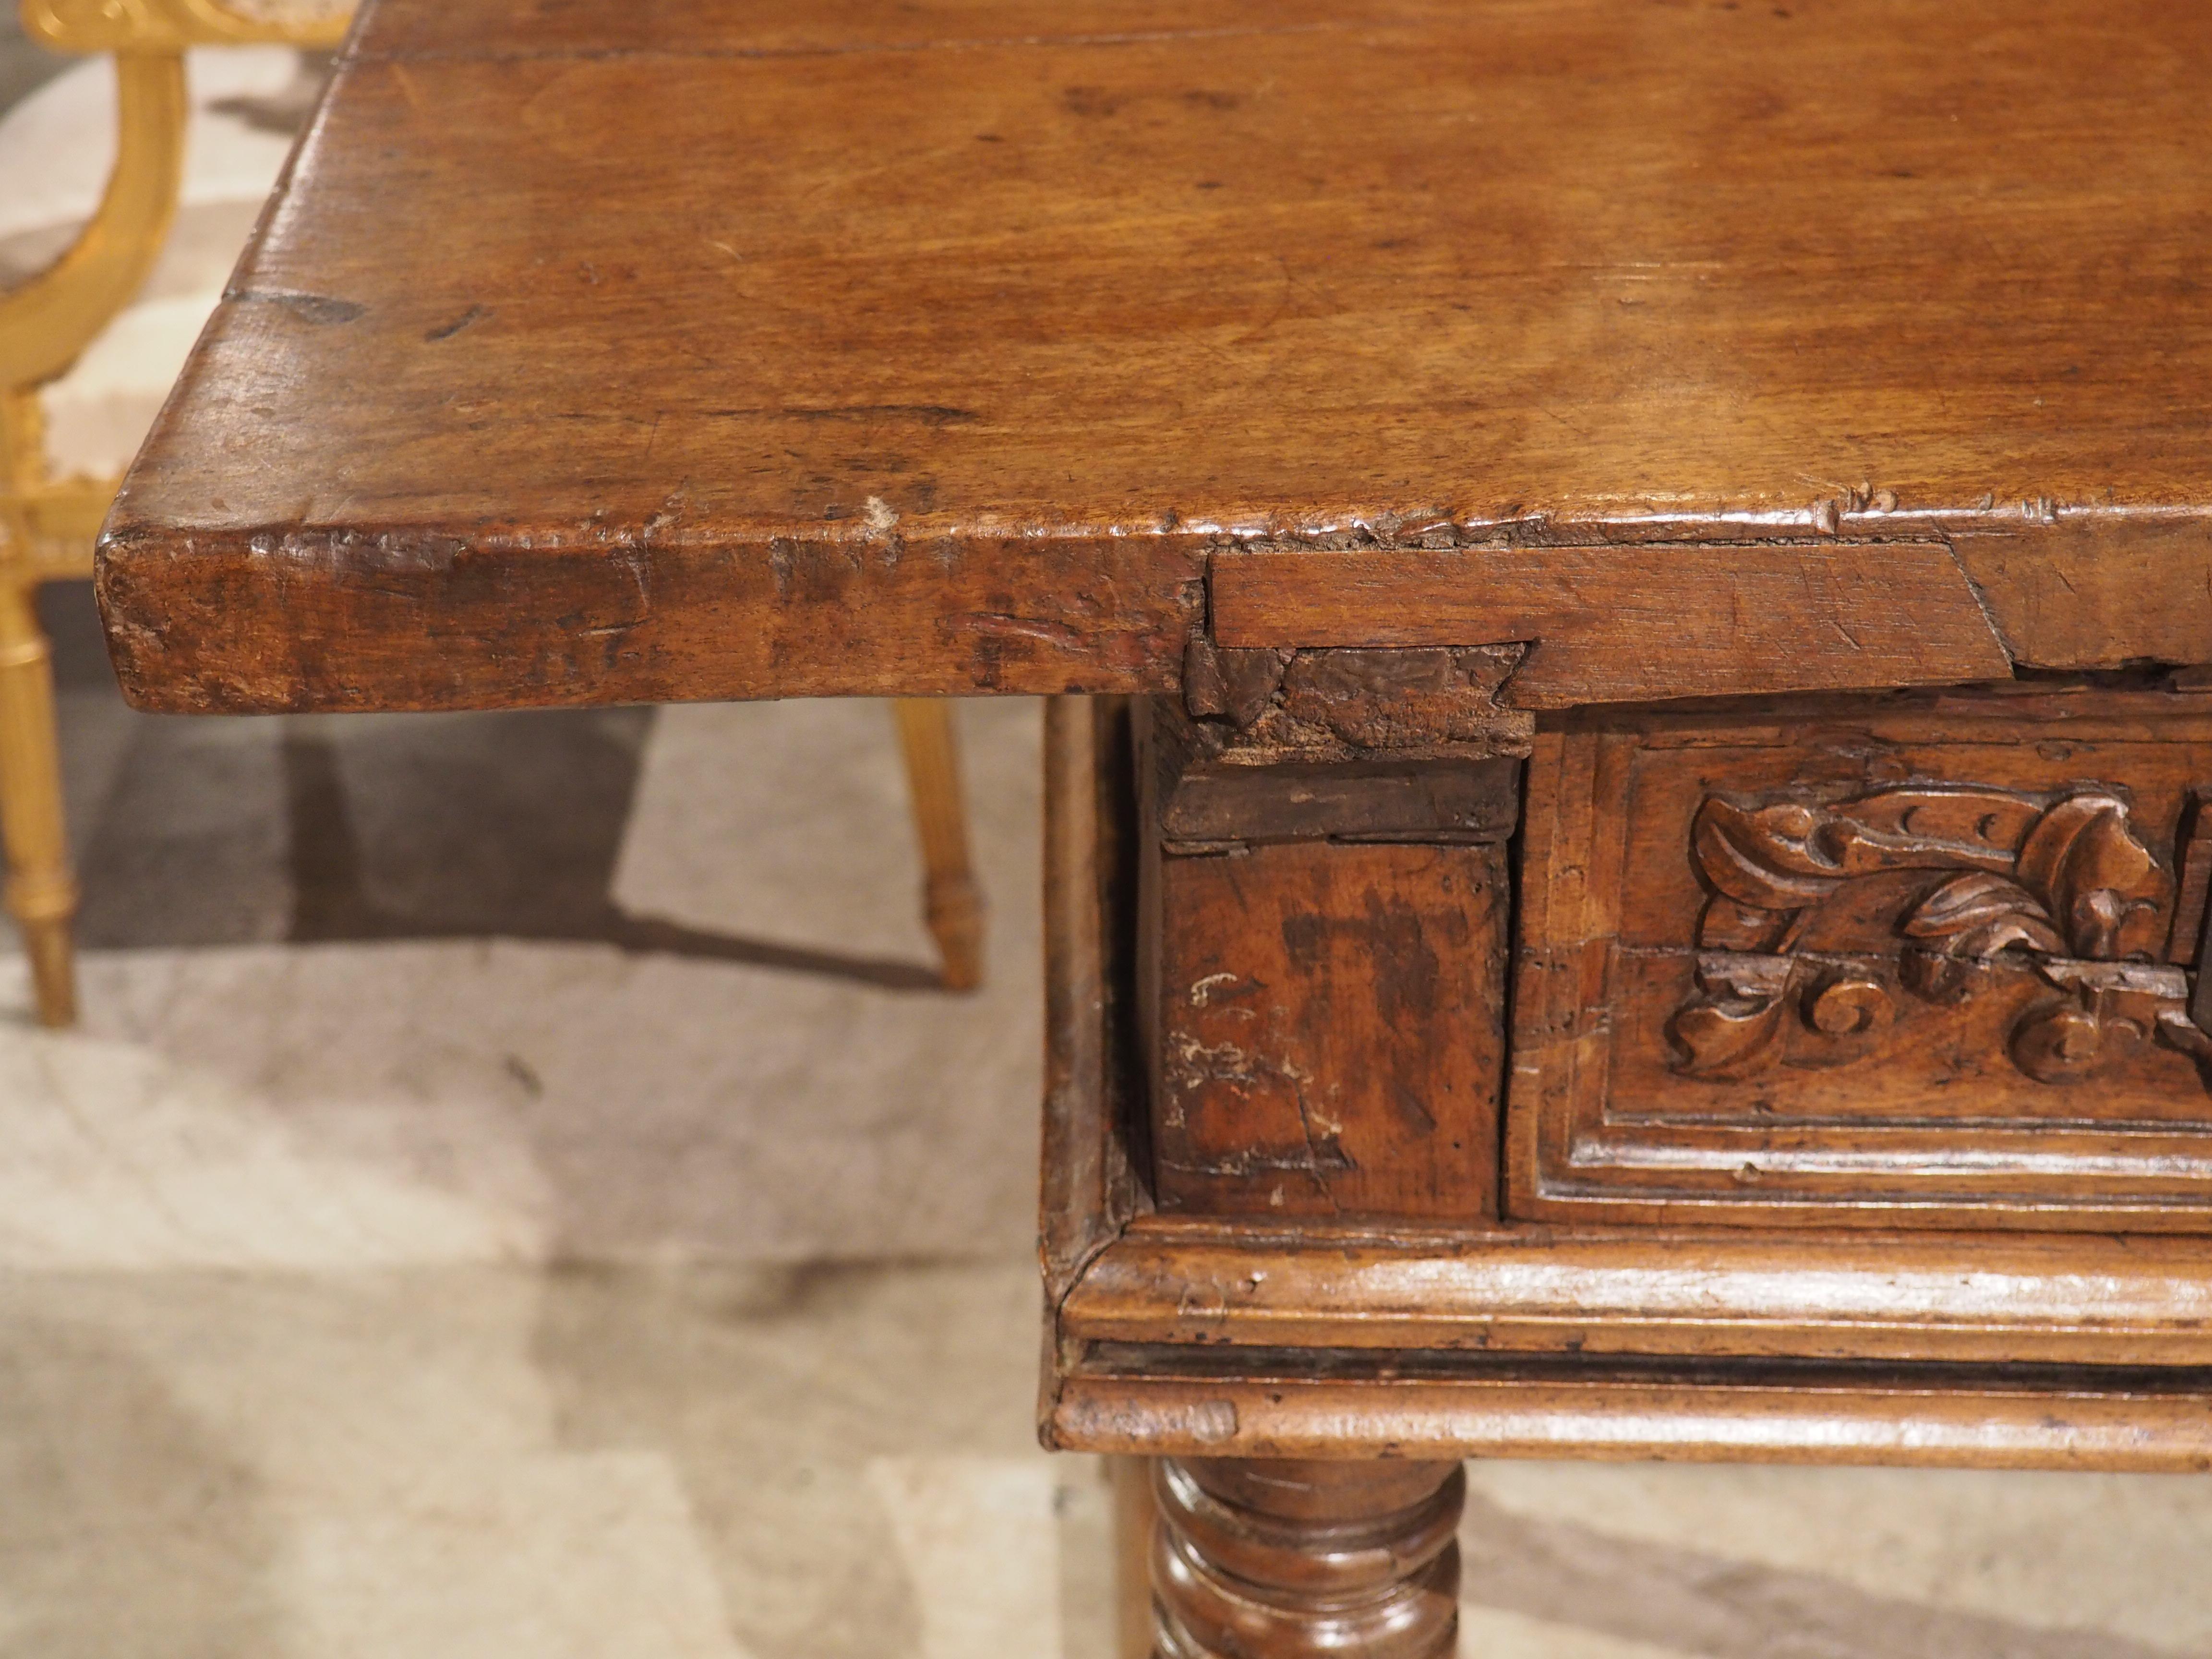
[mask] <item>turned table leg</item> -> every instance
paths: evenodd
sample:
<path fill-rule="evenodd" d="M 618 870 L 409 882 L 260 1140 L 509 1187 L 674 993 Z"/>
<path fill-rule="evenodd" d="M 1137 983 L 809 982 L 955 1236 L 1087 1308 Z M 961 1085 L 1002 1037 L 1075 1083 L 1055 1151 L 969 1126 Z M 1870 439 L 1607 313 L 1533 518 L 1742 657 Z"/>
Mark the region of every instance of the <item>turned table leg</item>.
<path fill-rule="evenodd" d="M 1155 1484 L 1159 1518 L 1151 1552 L 1157 1651 L 1161 1659 L 1449 1659 L 1455 1643 L 1458 1556 L 1455 1535 L 1464 1498 L 1464 1473 L 1458 1463 L 1387 1461 L 1303 1462 L 1172 1458 L 1158 1462 Z"/>

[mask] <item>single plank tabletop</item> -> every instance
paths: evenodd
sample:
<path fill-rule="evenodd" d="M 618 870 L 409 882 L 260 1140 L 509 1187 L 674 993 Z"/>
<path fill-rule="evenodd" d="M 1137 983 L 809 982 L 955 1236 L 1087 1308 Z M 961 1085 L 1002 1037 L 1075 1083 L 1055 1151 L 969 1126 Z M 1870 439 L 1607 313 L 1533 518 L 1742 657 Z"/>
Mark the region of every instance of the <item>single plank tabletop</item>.
<path fill-rule="evenodd" d="M 1535 709 L 1594 701 L 2006 678 L 2018 671 L 2212 660 L 2212 8 L 2200 0 L 371 0 L 247 253 L 120 495 L 103 540 L 100 590 L 125 690 L 162 710 L 407 708 L 798 695 L 1176 690 L 1194 637 L 1223 648 L 1533 642 L 1500 701 Z"/>

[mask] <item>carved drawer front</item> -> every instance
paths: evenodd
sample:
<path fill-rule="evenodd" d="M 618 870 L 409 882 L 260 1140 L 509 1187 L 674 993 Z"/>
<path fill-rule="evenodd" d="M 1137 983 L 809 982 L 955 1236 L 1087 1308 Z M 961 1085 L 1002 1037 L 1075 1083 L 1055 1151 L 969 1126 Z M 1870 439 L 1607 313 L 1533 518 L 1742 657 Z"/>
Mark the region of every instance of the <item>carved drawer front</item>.
<path fill-rule="evenodd" d="M 2212 1229 L 2212 1046 L 2190 1011 L 2212 859 L 2212 813 L 2197 823 L 2199 785 L 2212 785 L 2212 718 L 2204 698 L 2156 692 L 1896 697 L 1754 716 L 1655 714 L 1571 720 L 1540 735 L 1530 772 L 1508 1131 L 1507 1208 L 1517 1216 L 1750 1224 Z"/>

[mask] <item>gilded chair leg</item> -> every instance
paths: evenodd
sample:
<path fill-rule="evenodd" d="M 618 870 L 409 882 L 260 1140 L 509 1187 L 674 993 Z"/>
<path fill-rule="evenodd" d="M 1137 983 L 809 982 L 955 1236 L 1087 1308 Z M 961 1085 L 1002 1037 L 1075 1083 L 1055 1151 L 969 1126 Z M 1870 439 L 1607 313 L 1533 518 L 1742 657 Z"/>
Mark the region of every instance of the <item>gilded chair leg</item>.
<path fill-rule="evenodd" d="M 30 586 L 14 581 L 0 582 L 0 836 L 7 854 L 6 904 L 21 929 L 31 967 L 38 1017 L 46 1026 L 71 1025 L 76 1018 L 72 926 L 78 891 L 69 863 L 61 791 L 50 647 L 37 623 Z"/>
<path fill-rule="evenodd" d="M 925 918 L 941 954 L 943 982 L 950 989 L 971 990 L 981 983 L 983 903 L 970 866 L 968 835 L 949 705 L 939 699 L 902 699 L 895 706 L 926 871 Z"/>

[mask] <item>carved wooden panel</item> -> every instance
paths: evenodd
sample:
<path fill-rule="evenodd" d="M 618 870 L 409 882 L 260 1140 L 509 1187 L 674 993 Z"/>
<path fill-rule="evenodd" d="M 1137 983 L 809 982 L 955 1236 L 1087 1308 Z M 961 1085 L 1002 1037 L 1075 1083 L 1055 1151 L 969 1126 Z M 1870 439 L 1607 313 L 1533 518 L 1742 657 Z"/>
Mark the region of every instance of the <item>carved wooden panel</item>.
<path fill-rule="evenodd" d="M 1509 1135 L 1509 1209 L 1517 1215 L 1746 1223 L 2212 1228 L 2212 1043 L 2189 1013 L 2208 875 L 2195 802 L 2212 772 L 2212 701 L 2181 694 L 2023 691 L 1803 702 L 1781 711 L 1574 717 L 1540 734 L 1531 766 Z"/>

